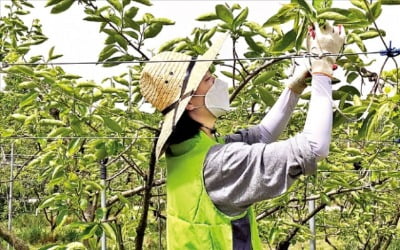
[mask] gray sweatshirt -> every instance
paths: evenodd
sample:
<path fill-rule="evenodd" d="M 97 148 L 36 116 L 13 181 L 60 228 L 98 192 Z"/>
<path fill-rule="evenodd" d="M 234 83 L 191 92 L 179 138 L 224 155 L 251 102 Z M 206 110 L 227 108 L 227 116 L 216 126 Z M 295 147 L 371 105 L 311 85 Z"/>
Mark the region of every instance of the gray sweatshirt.
<path fill-rule="evenodd" d="M 331 92 L 330 78 L 324 76 L 313 76 L 312 94 L 304 132 L 286 140 L 275 142 L 277 135 L 276 131 L 281 132 L 286 125 L 299 97 L 288 89 L 285 90 L 269 112 L 272 116 L 268 119 L 268 114 L 259 125 L 246 129 L 225 137 L 226 144 L 218 144 L 209 150 L 204 163 L 204 179 L 206 189 L 211 199 L 218 209 L 228 215 L 234 216 L 243 212 L 254 203 L 260 201 L 276 197 L 286 192 L 296 178 L 303 174 L 309 175 L 316 172 L 316 161 L 323 158 L 328 154 L 330 139 L 332 119 Z M 273 120 L 273 122 L 268 124 L 267 120 Z"/>

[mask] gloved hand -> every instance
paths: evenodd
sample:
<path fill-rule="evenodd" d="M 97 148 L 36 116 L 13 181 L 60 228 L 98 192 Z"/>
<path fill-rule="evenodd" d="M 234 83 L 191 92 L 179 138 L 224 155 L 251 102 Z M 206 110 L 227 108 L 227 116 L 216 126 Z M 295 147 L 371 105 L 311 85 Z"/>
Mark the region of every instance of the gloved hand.
<path fill-rule="evenodd" d="M 321 29 L 318 25 L 318 23 L 314 23 L 314 27 L 309 29 L 309 33 L 307 39 L 307 47 L 309 52 L 313 54 L 321 55 L 321 57 L 311 59 L 311 70 L 313 74 L 318 73 L 326 75 L 332 78 L 333 70 L 333 65 L 336 61 L 336 56 L 323 56 L 324 53 L 328 53 L 335 54 L 339 53 L 344 44 L 345 38 L 345 31 L 343 26 L 333 26 L 328 21 Z"/>
<path fill-rule="evenodd" d="M 311 76 L 308 69 L 304 67 L 305 68 L 301 68 L 301 69 L 299 72 L 289 79 L 288 80 L 287 87 L 289 88 L 295 93 L 300 95 L 307 86 L 306 83 L 306 79 L 310 77 L 312 77 Z"/>

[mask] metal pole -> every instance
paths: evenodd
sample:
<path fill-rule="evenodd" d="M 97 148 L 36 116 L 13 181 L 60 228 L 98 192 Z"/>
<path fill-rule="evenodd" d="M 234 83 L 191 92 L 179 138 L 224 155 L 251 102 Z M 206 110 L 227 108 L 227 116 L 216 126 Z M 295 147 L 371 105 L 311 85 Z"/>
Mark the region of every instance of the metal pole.
<path fill-rule="evenodd" d="M 105 214 L 106 208 L 106 183 L 107 173 L 106 164 L 108 160 L 106 159 L 105 159 L 101 161 L 100 166 L 100 174 L 101 184 L 103 187 L 102 191 L 101 192 L 101 208 L 102 208 L 104 213 L 103 218 L 104 221 L 106 218 L 106 212 Z M 106 244 L 106 235 L 104 229 L 102 234 L 101 241 L 101 250 L 105 250 L 107 249 Z"/>
<path fill-rule="evenodd" d="M 316 238 L 315 221 L 315 216 L 314 216 L 310 219 L 309 224 L 310 229 L 312 236 L 312 238 L 310 240 L 310 250 L 316 250 Z M 309 203 L 309 213 L 312 213 L 315 209 L 315 200 L 310 200 Z"/>
<path fill-rule="evenodd" d="M 131 111 L 132 101 L 132 85 L 131 87 L 132 81 L 131 70 L 129 70 L 129 75 L 128 73 L 129 79 L 128 78 L 129 83 L 128 81 L 129 85 L 128 87 L 129 89 L 129 95 L 128 99 L 129 97 L 128 104 L 128 111 Z"/>
<path fill-rule="evenodd" d="M 12 143 L 11 146 L 11 152 L 10 157 L 11 155 L 10 168 L 10 173 L 9 190 L 8 209 L 8 231 L 11 231 L 12 227 L 12 208 L 13 190 L 13 178 L 14 152 L 14 143 Z M 10 249 L 10 244 L 8 244 L 7 249 Z"/>

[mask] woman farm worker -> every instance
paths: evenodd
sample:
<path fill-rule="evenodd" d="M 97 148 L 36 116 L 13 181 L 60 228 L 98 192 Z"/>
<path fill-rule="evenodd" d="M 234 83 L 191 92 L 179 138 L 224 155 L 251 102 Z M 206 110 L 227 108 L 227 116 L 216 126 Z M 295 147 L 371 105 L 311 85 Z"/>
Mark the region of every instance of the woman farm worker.
<path fill-rule="evenodd" d="M 225 36 L 214 43 L 204 55 L 194 58 L 182 53 L 164 52 L 153 57 L 143 70 L 141 77 L 141 91 L 146 100 L 164 114 L 164 121 L 158 141 L 156 151 L 158 159 L 165 151 L 167 164 L 167 249 L 261 249 L 255 218 L 251 207 L 255 202 L 272 198 L 283 194 L 300 174 L 313 174 L 316 170 L 316 162 L 328 155 L 332 123 L 331 86 L 332 66 L 335 61 L 334 57 L 319 57 L 311 62 L 312 79 L 310 104 L 303 132 L 287 140 L 275 142 L 285 127 L 305 85 L 305 77 L 310 73 L 304 72 L 291 80 L 275 104 L 258 125 L 227 136 L 217 141 L 213 135 L 216 119 L 227 112 L 229 107 L 228 85 L 210 74 L 208 70 L 212 62 L 222 45 Z M 342 27 L 332 27 L 329 23 L 322 28 L 316 24 L 314 29 L 310 29 L 307 41 L 309 51 L 316 54 L 329 53 L 337 54 L 343 46 L 345 33 Z"/>

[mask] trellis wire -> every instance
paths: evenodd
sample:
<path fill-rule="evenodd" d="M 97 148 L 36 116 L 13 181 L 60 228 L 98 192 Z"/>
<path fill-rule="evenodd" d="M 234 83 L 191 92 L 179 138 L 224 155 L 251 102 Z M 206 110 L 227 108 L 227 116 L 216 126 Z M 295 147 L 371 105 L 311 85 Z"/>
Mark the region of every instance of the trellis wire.
<path fill-rule="evenodd" d="M 216 62 L 241 61 L 262 61 L 271 60 L 294 59 L 311 58 L 334 57 L 347 56 L 362 55 L 366 55 L 375 54 L 383 56 L 381 51 L 371 51 L 367 52 L 363 52 L 341 53 L 330 53 L 314 54 L 308 53 L 292 54 L 279 56 L 261 57 L 239 58 L 233 58 L 211 59 L 200 59 L 178 60 L 143 60 L 121 61 L 92 61 L 70 62 L 49 62 L 37 63 L 39 62 L 32 63 L 26 62 L 22 63 L 15 63 L 1 62 L 1 66 L 0 69 L 5 68 L 9 66 L 35 66 L 58 65 L 85 65 L 114 64 L 129 64 L 152 63 L 189 62 L 195 61 L 198 62 L 207 62 L 211 61 Z"/>

